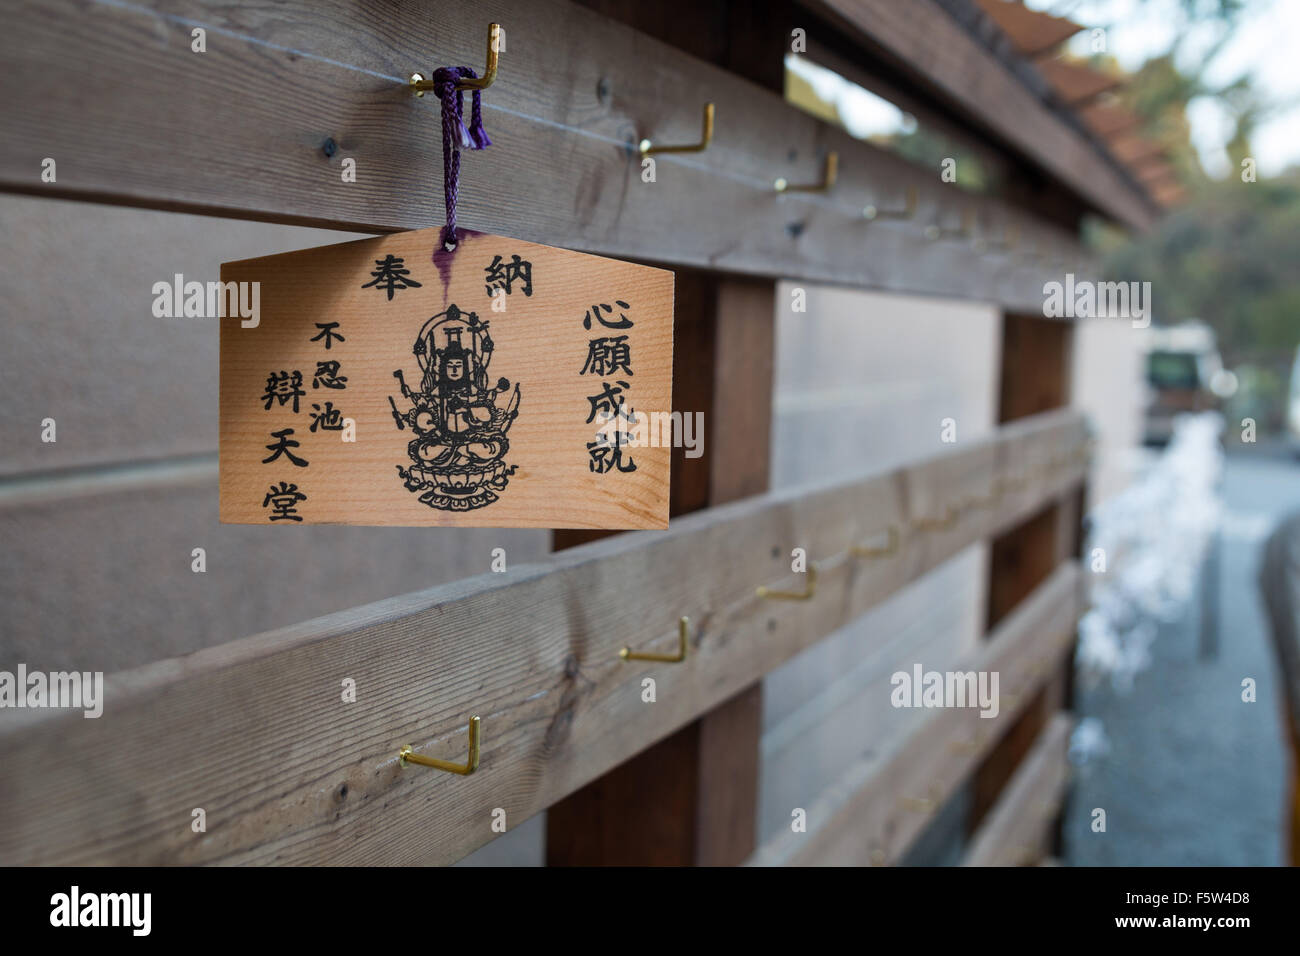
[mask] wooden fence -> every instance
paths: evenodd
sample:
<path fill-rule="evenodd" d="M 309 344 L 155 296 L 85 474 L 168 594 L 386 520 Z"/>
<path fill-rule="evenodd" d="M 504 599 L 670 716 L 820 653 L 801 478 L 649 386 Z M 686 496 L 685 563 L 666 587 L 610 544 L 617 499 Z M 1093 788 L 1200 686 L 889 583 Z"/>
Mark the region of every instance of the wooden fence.
<path fill-rule="evenodd" d="M 1155 210 L 1108 156 L 953 15 L 959 4 L 934 0 L 676 4 L 680 18 L 655 18 L 634 3 L 539 0 L 358 6 L 337 0 L 272 5 L 56 0 L 15 4 L 1 40 L 9 76 L 0 188 L 17 193 L 376 233 L 430 225 L 441 218 L 437 103 L 416 100 L 404 84 L 410 71 L 477 57 L 489 18 L 506 27 L 501 75 L 484 100 L 494 147 L 478 155 L 461 188 L 461 219 L 479 229 L 678 269 L 674 408 L 704 409 L 715 424 L 703 459 L 674 458 L 671 529 L 609 536 L 557 532 L 551 557 L 352 609 L 109 676 L 105 719 L 21 709 L 0 711 L 0 863 L 452 863 L 494 838 L 492 811 L 505 807 L 513 825 L 547 809 L 550 863 L 897 863 L 959 786 L 972 792 L 967 863 L 1025 863 L 1044 857 L 1064 790 L 1070 648 L 1081 603 L 1077 537 L 1089 449 L 1084 417 L 1069 408 L 1070 324 L 1039 319 L 1045 276 L 1093 268 L 1076 240 L 1079 215 L 1093 209 L 1142 226 Z M 776 277 L 989 302 L 1005 310 L 997 432 L 896 469 L 830 485 L 767 492 Z M 808 830 L 754 845 L 758 688 L 765 675 L 978 541 L 991 543 L 987 641 L 960 668 L 1001 673 L 998 716 L 967 709 L 926 712 L 890 747 L 856 762 L 808 811 Z M 921 168 L 799 111 L 779 95 L 780 62 L 794 22 L 869 75 L 899 86 L 1021 174 L 1011 195 L 967 195 Z M 662 157 L 654 185 L 640 183 L 636 141 L 690 142 L 705 99 L 717 106 L 716 141 L 705 154 Z M 481 721 L 480 765 L 472 776 L 430 775 L 400 766 L 402 745 L 428 757 L 465 760 L 471 716 Z M 815 182 L 833 150 L 841 173 L 831 192 L 777 196 L 774 179 Z M 686 658 L 677 664 L 623 661 L 619 650 L 672 654 L 681 617 L 689 619 Z M 870 221 L 864 206 L 895 207 L 916 191 L 911 216 Z M 61 493 L 14 482 L 11 506 Z M 59 157 L 57 183 L 39 181 L 44 156 Z M 345 677 L 364 690 L 353 705 L 338 702 Z M 357 183 L 340 183 L 341 157 L 356 159 Z M 807 593 L 806 599 L 764 599 L 759 588 Z M 206 833 L 190 829 L 190 807 L 205 808 Z M 805 549 L 808 573 L 791 573 L 792 550 Z M 207 53 L 191 52 L 193 29 L 206 29 Z M 645 677 L 657 680 L 656 705 L 642 703 Z M 1011 228 L 1023 238 L 1013 249 L 992 242 Z M 974 232 L 949 238 L 973 207 Z"/>

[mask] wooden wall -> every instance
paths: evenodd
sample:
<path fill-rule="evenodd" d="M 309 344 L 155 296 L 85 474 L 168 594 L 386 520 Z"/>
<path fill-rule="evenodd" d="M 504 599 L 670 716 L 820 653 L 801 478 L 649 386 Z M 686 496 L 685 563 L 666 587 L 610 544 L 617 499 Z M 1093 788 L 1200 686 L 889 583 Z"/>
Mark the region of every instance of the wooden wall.
<path fill-rule="evenodd" d="M 995 425 L 1001 317 L 994 307 L 922 297 L 905 297 L 783 282 L 778 293 L 778 354 L 772 451 L 774 486 L 785 487 L 924 458 L 943 450 L 942 419 L 955 418 L 959 443 L 985 437 Z M 883 748 L 916 715 L 890 706 L 890 675 L 920 662 L 928 669 L 945 670 L 977 644 L 983 634 L 987 547 L 982 543 L 972 546 L 767 677 L 765 691 L 760 837 L 764 842 L 790 826 L 792 808 L 808 808 L 862 753 Z M 792 311 L 796 290 L 807 292 L 807 312 Z"/>
<path fill-rule="evenodd" d="M 0 378 L 0 537 L 1 660 L 38 669 L 123 670 L 350 607 L 488 571 L 493 547 L 505 547 L 508 561 L 523 564 L 546 553 L 547 532 L 451 529 L 432 536 L 421 529 L 306 526 L 278 536 L 271 550 L 261 529 L 217 523 L 217 321 L 154 318 L 152 286 L 178 272 L 200 281 L 215 279 L 221 261 L 357 238 L 347 233 L 22 197 L 0 196 L 0 313 L 5 319 L 4 373 Z M 57 422 L 57 442 L 41 442 L 41 421 L 49 416 Z M 206 549 L 206 573 L 192 571 L 192 550 Z"/>
<path fill-rule="evenodd" d="M 346 234 L 59 202 L 59 197 L 360 230 L 403 229 L 437 220 L 435 104 L 412 99 L 401 78 L 451 50 L 481 50 L 482 23 L 444 2 L 380 35 L 368 12 L 335 0 L 310 10 L 173 1 L 164 9 L 64 1 L 29 7 L 3 42 L 14 65 L 12 143 L 0 160 L 0 187 L 44 197 L 0 201 L 7 340 L 0 487 L 2 654 L 35 667 L 113 670 L 114 724 L 25 712 L 4 714 L 0 753 L 12 771 L 0 793 L 0 861 L 271 862 L 618 862 L 636 845 L 662 862 L 740 862 L 763 836 L 759 862 L 895 862 L 935 828 L 940 803 L 962 801 L 974 859 L 993 859 L 1007 840 L 1041 842 L 1042 821 L 1020 833 L 1018 805 L 1060 787 L 1064 659 L 1078 608 L 1077 530 L 1083 424 L 1076 414 L 1038 415 L 1070 403 L 1071 329 L 1033 317 L 1049 262 L 1086 270 L 1067 214 L 1089 195 L 1138 223 L 1148 214 L 1090 149 L 1037 148 L 1039 141 L 1085 147 L 934 4 L 817 3 L 821 16 L 930 75 L 935 100 L 968 104 L 1001 144 L 1028 153 L 1074 197 L 1050 215 L 1036 197 L 972 197 L 781 102 L 772 49 L 694 41 L 686 24 L 616 0 L 498 0 L 511 25 L 508 63 L 487 104 L 497 148 L 477 157 L 462 187 L 462 217 L 481 228 L 681 269 L 677 408 L 707 410 L 707 458 L 678 464 L 674 527 L 547 555 L 546 533 L 301 528 L 269 551 L 256 530 L 215 524 L 216 324 L 149 315 L 154 281 L 213 278 L 219 261 L 349 238 Z M 994 729 L 967 712 L 907 717 L 887 706 L 889 673 L 913 661 L 938 669 L 958 660 L 1006 671 L 1013 690 Z M 640 134 L 677 141 L 692 133 L 702 89 L 719 105 L 719 138 L 705 155 L 665 160 L 655 187 L 641 189 L 631 146 Z M 400 770 L 394 750 L 403 739 L 442 756 L 462 753 L 465 721 L 478 708 L 490 722 L 482 769 L 471 778 L 432 779 Z M 618 645 L 660 645 L 682 612 L 695 617 L 690 662 L 656 670 L 663 702 L 646 711 Z M 1023 226 L 1024 248 L 992 253 L 971 241 L 929 242 L 923 231 L 970 204 L 983 228 Z M 793 605 L 759 599 L 755 583 L 789 583 L 789 547 L 826 560 L 818 601 Z M 842 160 L 834 194 L 774 194 L 776 176 L 811 181 L 832 149 Z M 860 209 L 914 187 L 921 198 L 915 220 L 866 223 Z M 854 554 L 864 534 L 888 523 L 904 530 L 902 548 L 887 562 Z M 93 108 L 56 81 L 69 54 L 102 83 Z M 724 4 L 736 29 L 786 28 L 793 7 L 777 0 L 761 18 Z M 213 808 L 213 829 L 198 839 L 172 823 L 199 793 Z M 790 808 L 818 805 L 817 833 L 788 844 Z M 340 710 L 337 670 L 363 676 L 365 703 Z M 981 78 L 1020 109 L 996 116 L 972 94 Z M 188 47 L 191 22 L 212 26 L 212 54 L 197 62 Z M 500 839 L 483 822 L 498 803 L 510 805 L 512 830 Z M 37 184 L 40 156 L 61 156 L 58 184 Z M 830 282 L 944 298 L 908 298 L 812 286 Z M 805 284 L 807 312 L 794 313 L 781 274 Z M 339 152 L 359 160 L 358 183 L 340 188 Z M 492 548 L 505 547 L 513 574 L 486 574 Z M 39 443 L 40 420 L 58 420 L 59 442 Z M 959 521 L 933 527 L 944 503 L 960 503 Z M 942 418 L 955 419 L 957 443 L 942 444 Z M 194 547 L 206 549 L 206 572 L 191 571 Z M 396 825 L 411 834 L 399 847 L 384 837 Z M 55 741 L 76 759 L 50 765 Z"/>

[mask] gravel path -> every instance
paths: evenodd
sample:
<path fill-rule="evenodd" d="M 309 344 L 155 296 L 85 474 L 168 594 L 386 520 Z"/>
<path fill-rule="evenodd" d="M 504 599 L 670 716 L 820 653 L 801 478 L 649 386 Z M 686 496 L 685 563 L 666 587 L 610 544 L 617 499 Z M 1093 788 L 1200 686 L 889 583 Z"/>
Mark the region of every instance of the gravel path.
<path fill-rule="evenodd" d="M 1109 754 L 1076 771 L 1075 786 L 1065 824 L 1065 861 L 1071 865 L 1277 865 L 1283 862 L 1282 831 L 1288 758 L 1281 721 L 1281 688 L 1257 584 L 1258 564 L 1263 538 L 1280 516 L 1300 509 L 1300 464 L 1286 458 L 1259 453 L 1229 457 L 1223 486 L 1227 512 L 1220 554 L 1217 653 L 1207 658 L 1200 653 L 1199 608 L 1191 608 L 1183 621 L 1164 629 L 1152 648 L 1153 666 L 1138 676 L 1131 691 L 1120 693 L 1105 685 L 1077 696 L 1078 715 L 1100 717 L 1110 744 Z M 1243 703 L 1241 681 L 1248 676 L 1257 681 L 1257 703 Z M 1107 833 L 1091 832 L 1092 808 L 1106 809 Z"/>

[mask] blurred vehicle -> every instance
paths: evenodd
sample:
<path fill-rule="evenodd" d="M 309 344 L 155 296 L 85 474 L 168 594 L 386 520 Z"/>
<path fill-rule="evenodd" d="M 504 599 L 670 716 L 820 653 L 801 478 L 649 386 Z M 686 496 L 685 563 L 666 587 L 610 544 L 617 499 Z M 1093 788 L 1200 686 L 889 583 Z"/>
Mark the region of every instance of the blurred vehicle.
<path fill-rule="evenodd" d="M 1235 377 L 1224 369 L 1213 330 L 1200 320 L 1191 319 L 1176 326 L 1153 326 L 1148 330 L 1146 370 L 1147 396 L 1145 415 L 1144 442 L 1149 445 L 1165 446 L 1172 436 L 1174 416 L 1180 413 L 1218 409 L 1220 397 L 1235 384 Z"/>
<path fill-rule="evenodd" d="M 1296 355 L 1291 372 L 1286 415 L 1286 421 L 1288 440 L 1295 454 L 1300 455 L 1300 347 L 1297 347 Z"/>

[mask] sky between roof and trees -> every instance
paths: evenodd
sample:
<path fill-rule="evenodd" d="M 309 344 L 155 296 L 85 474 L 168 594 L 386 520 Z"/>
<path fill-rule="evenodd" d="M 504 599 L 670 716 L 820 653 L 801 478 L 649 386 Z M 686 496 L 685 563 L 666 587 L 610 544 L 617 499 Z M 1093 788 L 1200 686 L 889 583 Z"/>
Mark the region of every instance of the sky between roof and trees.
<path fill-rule="evenodd" d="M 1104 29 L 1105 52 L 1123 72 L 1137 73 L 1148 63 L 1168 56 L 1179 73 L 1199 85 L 1185 106 L 1191 141 L 1206 174 L 1220 180 L 1236 170 L 1227 147 L 1236 133 L 1238 116 L 1246 110 L 1250 145 L 1261 176 L 1276 176 L 1291 166 L 1300 165 L 1300 71 L 1295 63 L 1300 44 L 1300 3 L 1295 0 L 1026 0 L 1027 7 L 1067 18 L 1088 28 L 1067 42 L 1066 50 L 1083 59 L 1095 58 L 1092 29 Z"/>

